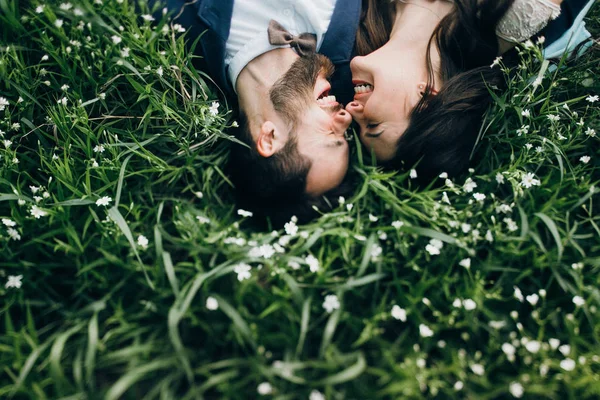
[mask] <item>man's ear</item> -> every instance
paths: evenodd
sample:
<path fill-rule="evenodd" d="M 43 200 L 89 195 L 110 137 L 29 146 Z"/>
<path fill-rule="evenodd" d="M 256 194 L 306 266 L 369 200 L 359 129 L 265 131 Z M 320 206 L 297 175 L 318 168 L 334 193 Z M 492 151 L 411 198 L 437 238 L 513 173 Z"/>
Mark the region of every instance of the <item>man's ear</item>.
<path fill-rule="evenodd" d="M 273 122 L 269 121 L 265 121 L 261 126 L 259 134 L 256 143 L 258 152 L 261 156 L 266 158 L 271 156 L 284 147 L 287 140 L 287 136 L 281 132 Z"/>

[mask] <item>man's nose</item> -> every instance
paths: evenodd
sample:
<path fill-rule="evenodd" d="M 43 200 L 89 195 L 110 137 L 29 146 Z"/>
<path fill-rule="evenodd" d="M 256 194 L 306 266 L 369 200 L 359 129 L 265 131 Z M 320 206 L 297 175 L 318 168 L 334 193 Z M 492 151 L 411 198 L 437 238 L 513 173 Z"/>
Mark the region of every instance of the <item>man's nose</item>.
<path fill-rule="evenodd" d="M 343 109 L 335 113 L 333 117 L 333 122 L 335 133 L 343 133 L 347 130 L 350 125 L 352 121 L 352 117 L 348 111 Z"/>

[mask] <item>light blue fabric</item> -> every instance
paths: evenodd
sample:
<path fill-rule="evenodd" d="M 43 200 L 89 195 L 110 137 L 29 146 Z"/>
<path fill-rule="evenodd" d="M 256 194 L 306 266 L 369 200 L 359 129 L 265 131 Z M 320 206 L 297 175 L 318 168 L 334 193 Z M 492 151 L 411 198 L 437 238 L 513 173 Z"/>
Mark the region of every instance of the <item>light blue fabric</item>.
<path fill-rule="evenodd" d="M 585 28 L 585 23 L 583 20 L 585 16 L 595 1 L 596 0 L 590 0 L 577 16 L 570 29 L 565 32 L 560 38 L 547 46 L 544 50 L 544 59 L 561 58 L 566 51 L 570 57 L 573 51 L 582 43 L 589 39 L 591 35 Z M 593 44 L 590 41 L 589 44 L 582 46 L 578 52 L 578 56 L 586 50 Z"/>

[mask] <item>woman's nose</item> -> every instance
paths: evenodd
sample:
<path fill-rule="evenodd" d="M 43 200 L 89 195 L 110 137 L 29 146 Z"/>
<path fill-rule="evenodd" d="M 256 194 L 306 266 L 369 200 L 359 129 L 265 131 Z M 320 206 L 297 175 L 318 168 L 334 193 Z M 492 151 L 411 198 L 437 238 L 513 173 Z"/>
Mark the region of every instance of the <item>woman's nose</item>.
<path fill-rule="evenodd" d="M 356 72 L 362 70 L 364 70 L 365 62 L 366 61 L 364 56 L 357 56 L 351 59 L 350 65 L 351 71 Z"/>
<path fill-rule="evenodd" d="M 345 108 L 351 115 L 352 117 L 356 119 L 358 117 L 362 116 L 363 108 L 364 108 L 361 104 L 356 101 L 355 101 L 348 103 Z"/>

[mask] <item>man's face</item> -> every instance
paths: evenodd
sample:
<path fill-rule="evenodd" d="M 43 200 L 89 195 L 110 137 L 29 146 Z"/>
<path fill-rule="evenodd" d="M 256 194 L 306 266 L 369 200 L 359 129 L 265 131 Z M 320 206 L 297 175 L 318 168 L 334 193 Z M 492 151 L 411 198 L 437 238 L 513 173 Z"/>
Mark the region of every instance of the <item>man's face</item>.
<path fill-rule="evenodd" d="M 333 65 L 326 57 L 318 55 L 299 58 L 283 76 L 275 83 L 270 92 L 270 96 L 275 110 L 283 116 L 292 126 L 292 133 L 288 141 L 295 138 L 299 153 L 312 163 L 308 174 L 306 190 L 308 194 L 318 196 L 338 186 L 342 181 L 348 169 L 348 144 L 344 135 L 352 120 L 351 116 L 329 93 L 331 86 L 327 79 L 333 72 Z"/>

